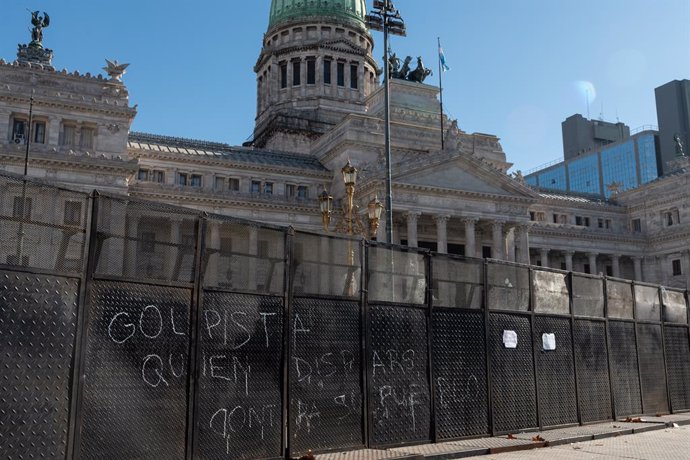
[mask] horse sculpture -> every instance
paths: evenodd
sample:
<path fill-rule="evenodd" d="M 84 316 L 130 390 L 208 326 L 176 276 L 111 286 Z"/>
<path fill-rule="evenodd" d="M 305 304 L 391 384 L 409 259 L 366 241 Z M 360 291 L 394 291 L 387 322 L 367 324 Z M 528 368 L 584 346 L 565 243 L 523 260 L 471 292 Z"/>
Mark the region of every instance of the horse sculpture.
<path fill-rule="evenodd" d="M 417 57 L 417 68 L 409 73 L 407 76 L 407 80 L 420 83 L 423 83 L 425 79 L 429 76 L 433 74 L 432 70 L 425 67 L 424 66 L 423 62 L 421 57 Z M 407 58 L 405 63 L 408 63 Z"/>
<path fill-rule="evenodd" d="M 406 79 L 407 76 L 410 70 L 410 63 L 412 59 L 410 56 L 407 56 L 404 61 L 402 66 L 399 71 L 396 72 L 392 74 L 391 75 L 392 78 L 402 79 Z"/>

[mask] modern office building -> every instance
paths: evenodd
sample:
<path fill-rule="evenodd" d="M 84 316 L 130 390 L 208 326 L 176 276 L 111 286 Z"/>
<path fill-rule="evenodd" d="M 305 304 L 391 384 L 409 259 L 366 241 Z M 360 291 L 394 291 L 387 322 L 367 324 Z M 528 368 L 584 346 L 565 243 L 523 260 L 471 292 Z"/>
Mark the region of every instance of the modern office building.
<path fill-rule="evenodd" d="M 562 133 L 564 157 L 567 160 L 583 155 L 602 148 L 607 145 L 624 141 L 630 137 L 630 128 L 622 122 L 613 123 L 602 120 L 593 120 L 587 119 L 579 114 L 574 114 L 566 119 L 562 124 Z"/>
<path fill-rule="evenodd" d="M 257 75 L 257 114 L 253 140 L 242 146 L 129 132 L 139 109 L 131 106 L 121 68 L 109 65 L 107 77 L 55 69 L 46 56 L 41 59 L 21 53 L 17 62 L 0 61 L 0 169 L 23 174 L 26 124 L 33 92 L 33 131 L 29 175 L 81 190 L 98 189 L 144 199 L 316 232 L 324 232 L 318 198 L 326 186 L 336 201 L 346 195 L 341 170 L 348 160 L 360 170 L 353 199 L 360 209 L 385 192 L 384 127 L 384 91 L 379 78 L 380 64 L 374 54 L 375 41 L 365 23 L 366 3 L 362 0 L 331 0 L 325 10 L 301 0 L 273 0 L 255 71 Z M 690 207 L 690 173 L 683 170 L 658 180 L 656 131 L 643 131 L 613 143 L 614 135 L 596 134 L 613 142 L 524 179 L 507 173 L 511 165 L 496 135 L 464 132 L 454 120 L 445 120 L 442 133 L 437 86 L 393 78 L 390 86 L 393 199 L 393 242 L 450 253 L 507 260 L 685 287 L 690 283 Z M 181 240 L 190 237 L 187 221 L 154 219 L 142 212 L 140 221 L 121 222 L 131 238 L 157 240 L 160 232 Z M 253 254 L 278 254 L 278 248 L 256 231 L 249 240 Z M 71 222 L 77 205 L 64 202 L 50 208 Z M 0 263 L 13 252 L 13 234 L 0 242 Z M 5 210 L 21 199 L 14 190 L 0 194 Z M 608 184 L 622 183 L 616 200 L 606 200 Z M 232 244 L 232 235 L 211 234 L 215 245 Z M 268 2 L 254 2 L 244 7 L 267 11 Z M 304 248 L 306 257 L 316 256 L 314 248 Z M 385 233 L 385 223 L 379 227 L 379 240 Z"/>
<path fill-rule="evenodd" d="M 673 138 L 678 134 L 687 156 L 690 145 L 690 80 L 685 79 L 672 81 L 655 89 L 656 102 L 658 123 L 662 172 L 666 174 L 674 170 L 672 163 L 676 156 L 676 143 Z"/>
<path fill-rule="evenodd" d="M 568 158 L 561 162 L 538 168 L 525 176 L 526 183 L 539 189 L 596 196 L 609 199 L 614 193 L 635 188 L 654 180 L 659 176 L 659 133 L 652 129 L 644 129 L 620 141 L 593 148 L 579 155 Z M 576 115 L 567 120 L 572 120 L 581 115 Z"/>

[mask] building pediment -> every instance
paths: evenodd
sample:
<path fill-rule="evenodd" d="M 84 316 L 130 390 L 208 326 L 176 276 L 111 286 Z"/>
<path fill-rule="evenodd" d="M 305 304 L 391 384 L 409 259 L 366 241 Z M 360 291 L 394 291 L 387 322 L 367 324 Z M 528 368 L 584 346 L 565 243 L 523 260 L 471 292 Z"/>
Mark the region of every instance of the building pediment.
<path fill-rule="evenodd" d="M 456 152 L 448 153 L 444 152 L 401 163 L 394 166 L 392 179 L 395 184 L 404 185 L 431 190 L 436 189 L 445 193 L 454 192 L 475 195 L 481 195 L 531 201 L 536 201 L 539 197 L 534 191 L 482 160 Z"/>

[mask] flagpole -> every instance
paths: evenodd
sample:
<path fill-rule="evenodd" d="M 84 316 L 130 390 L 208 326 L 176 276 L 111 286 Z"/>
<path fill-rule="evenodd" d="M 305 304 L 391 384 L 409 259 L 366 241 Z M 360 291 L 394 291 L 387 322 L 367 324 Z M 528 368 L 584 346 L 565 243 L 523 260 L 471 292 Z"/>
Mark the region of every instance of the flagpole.
<path fill-rule="evenodd" d="M 441 150 L 444 150 L 444 122 L 443 97 L 442 74 L 442 67 L 440 51 L 441 50 L 440 37 L 437 37 L 439 54 L 438 57 L 439 79 L 440 99 L 440 110 L 441 140 Z"/>

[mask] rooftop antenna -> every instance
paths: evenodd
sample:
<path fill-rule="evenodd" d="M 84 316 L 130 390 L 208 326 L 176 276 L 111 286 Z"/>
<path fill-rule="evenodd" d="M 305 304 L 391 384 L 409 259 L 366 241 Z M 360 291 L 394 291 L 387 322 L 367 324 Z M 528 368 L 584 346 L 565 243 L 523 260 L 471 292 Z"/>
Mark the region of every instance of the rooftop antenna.
<path fill-rule="evenodd" d="M 600 121 L 604 121 L 604 105 L 603 100 L 602 98 L 601 105 L 601 110 L 599 115 L 599 119 Z"/>
<path fill-rule="evenodd" d="M 589 94 L 589 90 L 587 87 L 586 92 L 586 97 L 587 115 L 587 119 L 590 119 L 590 111 Z"/>
<path fill-rule="evenodd" d="M 620 123 L 619 115 L 618 111 L 618 107 L 616 107 L 616 119 L 617 123 Z"/>

